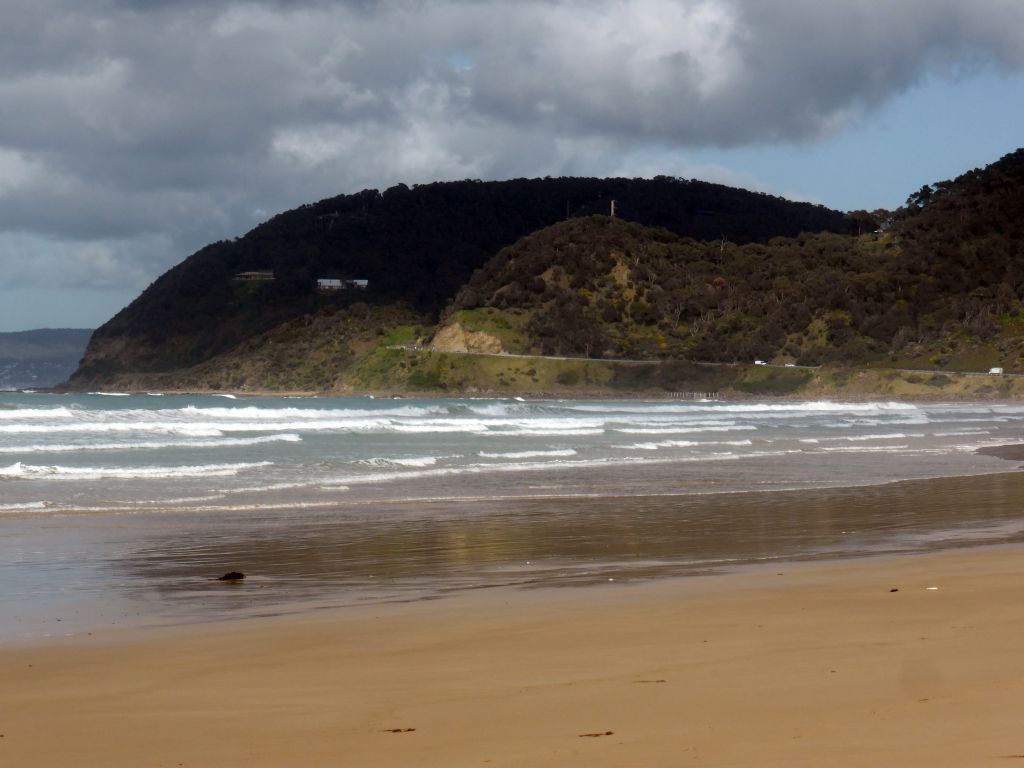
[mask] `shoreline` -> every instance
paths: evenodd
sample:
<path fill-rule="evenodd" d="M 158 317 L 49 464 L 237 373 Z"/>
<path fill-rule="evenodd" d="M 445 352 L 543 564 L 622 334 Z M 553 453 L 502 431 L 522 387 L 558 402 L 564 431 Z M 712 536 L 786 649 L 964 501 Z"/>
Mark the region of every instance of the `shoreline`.
<path fill-rule="evenodd" d="M 347 391 L 325 390 L 288 390 L 236 389 L 226 390 L 174 389 L 70 389 L 55 387 L 26 390 L 5 390 L 1 393 L 16 394 L 70 396 L 78 395 L 149 396 L 183 396 L 268 399 L 332 399 L 361 398 L 385 400 L 452 400 L 597 401 L 645 401 L 683 404 L 705 402 L 730 403 L 788 403 L 811 402 L 859 403 L 888 402 L 930 405 L 976 403 L 987 405 L 1020 405 L 1022 398 L 1003 394 L 953 393 L 919 393 L 819 391 L 780 394 L 770 393 L 720 392 L 718 398 L 710 399 L 675 397 L 663 390 L 558 390 L 547 392 L 532 390 L 431 391 L 391 389 L 387 390 L 365 389 Z"/>
<path fill-rule="evenodd" d="M 365 607 L 302 617 L 288 616 L 70 639 L 33 647 L 0 648 L 1 759 L 10 765 L 134 766 L 139 764 L 256 766 L 329 763 L 384 766 L 516 765 L 569 766 L 704 764 L 720 766 L 919 765 L 972 765 L 1024 754 L 1017 721 L 1024 702 L 1024 668 L 1019 664 L 1018 639 L 1024 627 L 1022 545 L 844 561 L 774 564 L 745 572 L 573 590 L 474 592 L 437 602 Z"/>
<path fill-rule="evenodd" d="M 1019 464 L 1024 445 L 1011 444 L 980 450 L 995 464 L 984 473 L 889 480 L 830 487 L 746 489 L 628 495 L 478 497 L 470 499 L 364 500 L 335 505 L 378 512 L 408 525 L 354 526 L 348 516 L 299 518 L 282 529 L 273 515 L 252 521 L 241 509 L 222 516 L 213 511 L 193 524 L 193 512 L 68 513 L 24 515 L 7 530 L 10 535 L 61 537 L 80 529 L 100 531 L 94 565 L 85 566 L 90 579 L 106 580 L 107 588 L 31 584 L 39 579 L 64 578 L 44 565 L 15 582 L 33 601 L 12 591 L 0 617 L 9 621 L 0 648 L 55 639 L 82 640 L 91 635 L 205 626 L 224 621 L 245 623 L 254 616 L 283 616 L 298 621 L 320 614 L 409 603 L 438 604 L 473 593 L 534 593 L 549 590 L 582 595 L 595 586 L 667 583 L 681 579 L 727 578 L 742 572 L 781 565 L 789 568 L 1016 544 L 1024 540 L 1020 503 L 1024 496 L 1024 475 Z M 210 580 L 233 569 L 250 576 L 241 586 L 213 589 Z M 364 538 L 406 553 L 399 562 L 374 545 L 349 545 Z M 200 555 L 189 553 L 196 535 L 203 537 Z M 140 547 L 163 555 L 127 556 Z M 765 520 L 772 520 L 771 533 L 759 529 Z M 148 583 L 157 591 L 142 601 Z"/>

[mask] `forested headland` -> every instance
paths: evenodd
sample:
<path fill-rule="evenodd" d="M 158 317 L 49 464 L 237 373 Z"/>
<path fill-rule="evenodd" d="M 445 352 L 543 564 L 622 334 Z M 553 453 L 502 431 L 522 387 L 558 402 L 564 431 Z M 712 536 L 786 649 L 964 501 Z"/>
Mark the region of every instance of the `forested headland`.
<path fill-rule="evenodd" d="M 920 367 L 954 371 L 999 366 L 1008 371 L 1020 369 L 1024 326 L 1024 149 L 987 167 L 916 190 L 897 211 L 847 213 L 708 183 L 673 179 L 554 179 L 441 183 L 336 197 L 280 214 L 237 240 L 209 245 L 168 272 L 96 333 L 72 386 L 126 386 L 154 380 L 190 388 L 240 388 L 345 391 L 392 385 L 399 390 L 490 386 L 473 376 L 417 375 L 416 350 L 394 350 L 399 344 L 428 347 L 440 331 L 487 335 L 499 351 L 533 355 L 685 363 L 751 363 L 754 359 L 803 366 Z M 318 291 L 317 279 L 367 280 L 364 290 Z M 238 281 L 239 272 L 273 273 L 272 281 Z"/>

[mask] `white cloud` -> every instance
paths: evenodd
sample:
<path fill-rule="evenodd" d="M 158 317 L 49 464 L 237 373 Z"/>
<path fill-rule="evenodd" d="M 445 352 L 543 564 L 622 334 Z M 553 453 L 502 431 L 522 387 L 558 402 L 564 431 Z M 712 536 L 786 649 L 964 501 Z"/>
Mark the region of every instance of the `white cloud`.
<path fill-rule="evenodd" d="M 211 240 L 240 234 L 253 225 L 253 211 L 274 211 L 357 188 L 457 178 L 606 173 L 697 176 L 757 188 L 758 180 L 718 166 L 693 166 L 685 158 L 697 148 L 809 142 L 838 134 L 928 76 L 962 77 L 984 67 L 1024 68 L 1024 4 L 1013 0 L 775 0 L 413 0 L 342 2 L 319 0 L 6 0 L 0 38 L 0 236 L 4 267 L 24 281 L 47 280 L 57 271 L 90 283 L 134 285 Z M 33 243 L 12 250 L 11 237 L 30 237 Z M 28 253 L 47 269 L 20 264 Z"/>
<path fill-rule="evenodd" d="M 166 269 L 178 260 L 176 250 L 169 239 L 155 234 L 123 240 L 85 241 L 58 239 L 26 233 L 2 233 L 0 237 L 0 271 L 4 276 L 4 287 L 8 289 L 20 286 L 41 285 L 65 288 L 107 289 L 126 286 L 137 289 L 145 287 L 152 279 L 151 269 L 154 265 L 162 265 Z M 147 254 L 148 260 L 139 260 L 139 254 Z"/>
<path fill-rule="evenodd" d="M 0 148 L 0 198 L 16 192 L 22 187 L 38 177 L 42 171 L 39 164 L 27 158 L 23 153 Z"/>

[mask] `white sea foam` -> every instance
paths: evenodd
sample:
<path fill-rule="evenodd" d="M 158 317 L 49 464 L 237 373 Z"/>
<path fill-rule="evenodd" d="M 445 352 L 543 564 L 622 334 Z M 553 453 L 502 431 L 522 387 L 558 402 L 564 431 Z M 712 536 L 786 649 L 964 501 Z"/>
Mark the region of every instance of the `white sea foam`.
<path fill-rule="evenodd" d="M 531 450 L 514 452 L 496 453 L 480 451 L 478 455 L 484 458 L 507 459 L 519 459 L 553 457 L 551 458 L 566 457 L 577 455 L 577 451 L 570 449 L 556 449 L 554 450 Z"/>
<path fill-rule="evenodd" d="M 0 454 L 49 453 L 76 453 L 86 451 L 123 451 L 177 449 L 187 448 L 192 449 L 203 449 L 245 447 L 271 443 L 286 442 L 290 443 L 301 442 L 302 438 L 296 434 L 285 433 L 247 438 L 227 438 L 200 440 L 113 442 L 22 445 L 0 445 Z"/>
<path fill-rule="evenodd" d="M 522 406 L 515 406 L 504 403 L 496 403 L 487 405 L 473 405 L 469 406 L 469 411 L 476 415 L 483 416 L 495 416 L 500 417 L 523 413 L 524 409 Z"/>
<path fill-rule="evenodd" d="M 862 453 L 886 453 L 903 451 L 908 449 L 909 445 L 903 444 L 892 446 L 839 446 L 823 447 L 817 450 L 824 452 L 839 452 Z"/>
<path fill-rule="evenodd" d="M 765 413 L 780 412 L 801 414 L 808 413 L 867 413 L 908 412 L 919 411 L 918 406 L 908 403 L 890 402 L 845 403 L 829 401 L 778 403 L 737 403 L 729 404 L 718 402 L 703 404 L 671 404 L 651 403 L 639 405 L 624 405 L 619 403 L 581 404 L 571 406 L 576 410 L 588 412 L 662 412 L 685 413 L 710 412 L 731 414 L 738 413 Z"/>
<path fill-rule="evenodd" d="M 520 437 L 524 436 L 555 437 L 595 436 L 604 434 L 604 429 L 600 428 L 554 428 L 538 429 L 520 428 L 516 430 L 494 431 L 488 431 L 481 434 L 486 436 L 503 437 L 509 436 Z"/>
<path fill-rule="evenodd" d="M 280 482 L 248 487 L 234 487 L 230 488 L 216 489 L 217 492 L 224 495 L 233 494 L 258 493 L 264 493 L 274 491 L 304 489 L 317 485 L 316 481 L 310 480 L 302 482 Z"/>
<path fill-rule="evenodd" d="M 167 417 L 178 415 L 208 419 L 273 420 L 298 420 L 320 421 L 325 420 L 336 421 L 348 419 L 387 418 L 421 418 L 431 416 L 443 416 L 449 414 L 446 408 L 435 406 L 405 406 L 394 408 L 335 408 L 331 409 L 319 408 L 269 408 L 257 406 L 221 407 L 202 407 L 191 405 L 178 409 L 166 409 L 155 412 Z"/>
<path fill-rule="evenodd" d="M 925 437 L 925 433 L 880 433 L 878 434 L 856 435 L 851 435 L 824 437 L 813 439 L 801 439 L 800 442 L 805 443 L 834 442 L 856 442 L 879 441 L 885 440 L 917 438 Z"/>
<path fill-rule="evenodd" d="M 958 433 L 977 445 L 989 438 L 1003 443 L 1015 437 L 1010 426 L 997 423 L 1018 420 L 1008 409 L 965 409 L 955 405 L 809 403 L 616 403 L 409 400 L 323 399 L 316 403 L 276 400 L 232 402 L 196 396 L 185 406 L 179 397 L 109 402 L 35 396 L 17 400 L 14 407 L 0 407 L 0 459 L 25 462 L 0 469 L 0 482 L 24 480 L 34 497 L 54 500 L 60 509 L 90 505 L 133 512 L 163 506 L 196 509 L 206 506 L 211 492 L 245 504 L 250 496 L 273 503 L 302 502 L 324 492 L 338 494 L 351 485 L 351 495 L 395 496 L 386 483 L 409 480 L 398 493 L 459 494 L 473 486 L 472 475 L 536 470 L 568 473 L 555 479 L 569 494 L 599 480 L 600 469 L 649 464 L 686 465 L 702 473 L 701 462 L 753 460 L 787 455 L 799 443 L 804 459 L 775 464 L 780 476 L 800 475 L 803 460 L 818 484 L 830 465 L 858 472 L 852 455 L 878 453 L 878 459 L 863 459 L 898 476 L 900 466 L 933 461 L 903 457 L 974 449 L 948 445 Z M 238 469 L 271 453 L 282 456 L 268 473 Z M 63 486 L 77 495 L 71 503 L 56 482 L 76 477 L 81 480 L 109 478 L 108 482 Z M 148 478 L 226 477 L 209 483 L 197 479 L 178 487 Z M 629 475 L 628 483 L 643 483 L 643 472 L 630 470 L 609 473 L 608 482 Z M 480 485 L 489 491 L 504 487 L 499 475 Z M 199 466 L 194 475 L 171 464 L 176 460 Z M 159 499 L 160 492 L 169 491 L 183 500 Z M 91 465 L 83 468 L 53 466 L 80 462 Z M 135 484 L 119 481 L 126 476 L 140 478 Z M 359 485 L 378 484 L 380 488 L 359 490 Z M 184 453 L 219 449 L 224 453 Z"/>
<path fill-rule="evenodd" d="M 154 433 L 175 434 L 192 437 L 219 437 L 223 432 L 214 425 L 161 422 L 73 422 L 57 424 L 10 424 L 0 423 L 0 434 L 32 434 L 111 433 L 129 434 L 134 433 Z M 259 426 L 254 425 L 249 431 L 261 431 Z"/>
<path fill-rule="evenodd" d="M 752 440 L 725 441 L 700 441 L 678 440 L 666 440 L 658 442 L 646 442 L 627 445 L 617 445 L 612 447 L 627 450 L 645 450 L 650 451 L 665 448 L 679 448 L 698 447 L 721 446 L 733 446 L 738 447 L 753 445 Z"/>
<path fill-rule="evenodd" d="M 629 428 L 615 428 L 614 431 L 625 434 L 690 434 L 707 432 L 756 431 L 758 427 L 749 425 L 716 426 L 693 427 L 686 425 L 681 425 L 677 427 Z"/>
<path fill-rule="evenodd" d="M 427 467 L 436 465 L 439 457 L 429 456 L 421 457 L 390 457 L 386 458 L 380 457 L 363 460 L 358 463 L 371 466 L 382 467 L 391 467 L 395 466 L 410 467 Z"/>
<path fill-rule="evenodd" d="M 480 422 L 468 420 L 461 423 L 393 423 L 382 425 L 383 430 L 409 434 L 474 433 L 481 433 L 487 431 L 487 426 Z"/>
<path fill-rule="evenodd" d="M 349 475 L 334 477 L 320 483 L 326 487 L 341 485 L 374 484 L 402 480 L 433 478 L 448 476 L 500 472 L 520 472 L 534 470 L 562 469 L 620 465 L 632 463 L 642 463 L 641 459 L 600 459 L 565 462 L 560 461 L 493 464 L 474 464 L 452 467 L 430 469 L 373 473 L 360 475 Z"/>
<path fill-rule="evenodd" d="M 0 514 L 7 514 L 26 511 L 41 510 L 50 507 L 46 502 L 39 502 L 25 502 L 9 504 L 0 504 Z"/>
<path fill-rule="evenodd" d="M 71 418 L 76 414 L 71 409 L 62 406 L 51 408 L 22 408 L 0 409 L 0 420 L 16 420 L 61 419 Z"/>
<path fill-rule="evenodd" d="M 1004 415 L 1000 416 L 993 415 L 993 416 L 981 418 L 971 417 L 939 418 L 931 418 L 929 422 L 935 424 L 954 423 L 1005 423 L 1011 421 L 1010 417 Z"/>
<path fill-rule="evenodd" d="M 410 467 L 424 467 L 436 465 L 438 457 L 426 456 L 424 457 L 393 458 L 391 461 L 396 465 Z"/>
<path fill-rule="evenodd" d="M 880 440 L 903 439 L 924 437 L 924 433 L 913 433 L 909 434 L 901 433 L 886 433 L 882 434 L 874 434 L 851 436 L 846 436 L 840 439 L 847 441 L 871 441 Z"/>
<path fill-rule="evenodd" d="M 135 505 L 142 506 L 156 504 L 171 506 L 172 505 L 179 505 L 192 504 L 219 500 L 224 498 L 226 494 L 220 493 L 199 496 L 170 498 L 162 498 L 155 500 L 146 499 L 133 502 Z"/>
<path fill-rule="evenodd" d="M 917 426 L 930 424 L 931 420 L 925 415 L 915 415 L 911 416 L 894 418 L 856 418 L 845 420 L 836 424 L 828 424 L 823 426 L 832 427 L 847 428 L 861 426 Z"/>
<path fill-rule="evenodd" d="M 696 456 L 664 458 L 614 457 L 571 461 L 558 461 L 474 464 L 451 467 L 403 471 L 377 472 L 358 475 L 337 476 L 320 481 L 318 485 L 327 488 L 355 485 L 380 484 L 404 480 L 414 480 L 454 476 L 499 473 L 507 472 L 512 473 L 559 470 L 566 471 L 604 467 L 619 467 L 635 465 L 676 464 L 724 461 L 799 453 L 799 451 L 790 450 L 775 452 L 760 452 L 744 454 L 729 451 L 708 453 Z"/>
<path fill-rule="evenodd" d="M 631 420 L 627 421 L 613 420 L 608 421 L 605 426 L 612 431 L 635 434 L 669 434 L 675 432 L 704 430 L 717 431 L 749 431 L 757 429 L 757 425 L 749 424 L 738 424 L 733 421 L 700 422 L 671 420 L 666 421 L 662 420 L 644 419 L 646 420 Z"/>
<path fill-rule="evenodd" d="M 189 466 L 143 467 L 76 467 L 53 465 L 31 465 L 18 462 L 7 467 L 0 467 L 0 478 L 23 479 L 44 478 L 50 480 L 148 479 L 176 478 L 187 477 L 215 477 L 234 476 L 245 470 L 271 465 L 271 462 L 254 462 Z"/>
<path fill-rule="evenodd" d="M 86 394 L 95 396 L 118 397 L 129 397 L 131 393 L 107 392 L 102 392 L 98 391 L 96 392 L 89 392 Z"/>
<path fill-rule="evenodd" d="M 216 437 L 226 433 L 249 432 L 369 432 L 411 434 L 445 434 L 553 435 L 564 434 L 586 435 L 601 434 L 604 430 L 599 426 L 581 426 L 570 421 L 533 425 L 528 422 L 486 422 L 470 419 L 463 421 L 452 420 L 419 422 L 369 418 L 365 419 L 290 421 L 139 421 L 123 420 L 95 421 L 74 421 L 66 423 L 0 423 L 0 433 L 14 434 L 79 433 L 155 433 L 178 434 L 196 437 Z"/>

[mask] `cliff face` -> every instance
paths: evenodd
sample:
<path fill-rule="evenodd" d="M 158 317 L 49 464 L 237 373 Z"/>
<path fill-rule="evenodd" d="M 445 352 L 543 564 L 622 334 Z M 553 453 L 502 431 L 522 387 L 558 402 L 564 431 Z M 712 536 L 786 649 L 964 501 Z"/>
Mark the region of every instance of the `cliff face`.
<path fill-rule="evenodd" d="M 432 350 L 442 352 L 499 354 L 504 352 L 501 341 L 496 336 L 480 331 L 467 331 L 458 321 L 441 328 L 435 335 L 429 347 Z"/>

